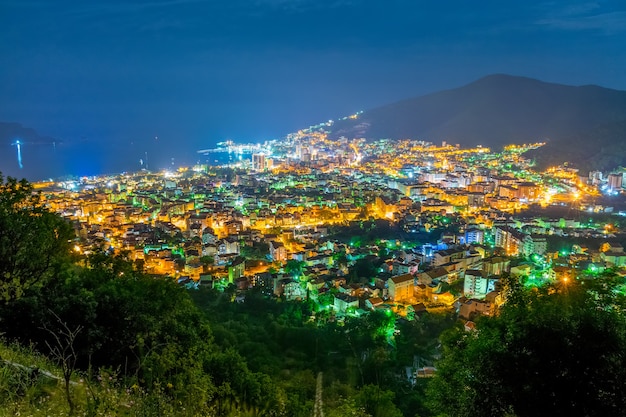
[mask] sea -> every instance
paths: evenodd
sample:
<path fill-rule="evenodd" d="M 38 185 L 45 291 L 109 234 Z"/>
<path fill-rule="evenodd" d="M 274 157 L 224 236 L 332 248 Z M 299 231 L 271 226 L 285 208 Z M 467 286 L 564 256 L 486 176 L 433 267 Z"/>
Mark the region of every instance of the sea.
<path fill-rule="evenodd" d="M 215 152 L 204 155 L 197 152 L 197 149 L 187 149 L 182 146 L 162 145 L 158 143 L 141 144 L 129 143 L 124 145 L 104 143 L 85 142 L 71 143 L 63 143 L 31 145 L 27 143 L 20 146 L 21 166 L 18 157 L 18 148 L 14 145 L 5 145 L 0 151 L 0 172 L 4 177 L 11 176 L 19 179 L 24 178 L 30 181 L 40 181 L 97 176 L 139 171 L 143 169 L 154 171 L 175 170 L 181 167 L 191 167 L 198 164 L 215 166 L 235 163 L 239 161 L 251 160 L 251 154 L 247 153 L 241 154 L 225 152 Z"/>

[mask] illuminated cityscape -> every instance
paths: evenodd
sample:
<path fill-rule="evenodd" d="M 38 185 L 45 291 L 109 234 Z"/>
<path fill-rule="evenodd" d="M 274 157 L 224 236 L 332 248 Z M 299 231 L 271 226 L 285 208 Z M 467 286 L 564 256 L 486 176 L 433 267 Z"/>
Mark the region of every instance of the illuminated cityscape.
<path fill-rule="evenodd" d="M 53 1 L 1 0 L 0 133 L 0 416 L 288 417 L 626 417 L 626 70 L 626 1 L 521 2 L 298 0 L 201 1 L 197 0 Z"/>
<path fill-rule="evenodd" d="M 327 130 L 332 120 L 288 135 L 284 140 L 242 145 L 228 141 L 198 153 L 227 152 L 235 156 L 230 164 L 219 166 L 200 165 L 159 172 L 146 171 L 37 185 L 50 208 L 72 222 L 78 234 L 75 251 L 86 255 L 97 248 L 113 253 L 126 253 L 149 274 L 170 277 L 190 288 L 206 285 L 220 289 L 233 284 L 243 296 L 248 288 L 261 287 L 267 294 L 292 300 L 312 299 L 322 308 L 330 308 L 338 317 L 363 314 L 367 310 L 388 309 L 402 316 L 413 315 L 416 308 L 426 310 L 456 309 L 468 321 L 476 311 L 489 315 L 502 300 L 498 282 L 503 273 L 519 277 L 526 285 L 539 286 L 579 274 L 591 274 L 626 265 L 626 253 L 612 238 L 621 231 L 613 207 L 602 205 L 602 197 L 620 192 L 622 174 L 593 172 L 587 178 L 565 165 L 538 171 L 524 154 L 545 144 L 510 144 L 499 152 L 481 146 L 469 149 L 445 143 L 439 145 L 417 140 L 329 139 Z M 392 232 L 392 237 L 380 236 L 365 242 L 361 235 L 363 227 L 372 227 L 382 220 Z M 355 275 L 354 265 L 365 258 L 378 267 L 368 276 Z M 597 242 L 595 249 L 574 243 L 582 239 Z M 579 238 L 568 243 L 568 236 Z"/>

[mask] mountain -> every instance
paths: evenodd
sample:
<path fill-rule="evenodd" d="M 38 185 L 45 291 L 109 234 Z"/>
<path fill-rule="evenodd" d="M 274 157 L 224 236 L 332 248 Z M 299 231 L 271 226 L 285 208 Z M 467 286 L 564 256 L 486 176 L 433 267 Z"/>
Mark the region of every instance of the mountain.
<path fill-rule="evenodd" d="M 535 155 L 539 163 L 544 165 L 569 161 L 583 170 L 596 169 L 612 169 L 619 165 L 626 165 L 626 91 L 614 90 L 592 85 L 580 86 L 571 86 L 549 83 L 525 77 L 498 74 L 488 76 L 462 87 L 405 100 L 367 111 L 355 120 L 347 119 L 336 123 L 333 127 L 333 135 L 338 136 L 376 138 L 415 138 L 437 143 L 443 141 L 464 146 L 484 145 L 497 149 L 507 144 L 514 143 L 547 142 Z"/>
<path fill-rule="evenodd" d="M 35 144 L 51 144 L 57 140 L 53 138 L 39 135 L 34 129 L 26 127 L 18 123 L 4 122 L 0 122 L 0 145 L 12 144 L 18 139 L 22 142 L 29 142 Z"/>

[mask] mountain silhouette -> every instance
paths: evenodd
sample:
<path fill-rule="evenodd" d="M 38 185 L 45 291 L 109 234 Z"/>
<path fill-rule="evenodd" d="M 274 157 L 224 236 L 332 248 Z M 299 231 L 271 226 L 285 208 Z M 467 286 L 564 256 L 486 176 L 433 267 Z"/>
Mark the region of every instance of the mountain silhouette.
<path fill-rule="evenodd" d="M 484 145 L 496 149 L 511 143 L 547 142 L 546 146 L 533 154 L 541 165 L 569 162 L 583 170 L 598 169 L 607 170 L 626 164 L 626 92 L 591 85 L 579 86 L 570 86 L 545 82 L 525 77 L 498 74 L 485 77 L 462 87 L 404 100 L 367 111 L 355 120 L 347 119 L 336 123 L 333 127 L 333 136 L 364 137 L 369 139 L 388 138 L 413 138 L 437 143 L 444 142 L 466 146 Z"/>

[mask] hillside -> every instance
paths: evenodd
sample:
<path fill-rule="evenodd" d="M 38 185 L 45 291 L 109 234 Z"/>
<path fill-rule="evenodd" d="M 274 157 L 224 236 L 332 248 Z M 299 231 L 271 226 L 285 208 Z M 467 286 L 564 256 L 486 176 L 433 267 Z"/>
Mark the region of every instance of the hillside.
<path fill-rule="evenodd" d="M 0 122 L 0 145 L 12 144 L 17 138 L 24 142 L 31 142 L 35 144 L 49 144 L 55 141 L 54 138 L 42 136 L 35 131 L 34 129 L 26 127 L 18 123 L 6 122 Z"/>
<path fill-rule="evenodd" d="M 539 162 L 544 164 L 568 161 L 584 169 L 610 169 L 618 165 L 626 165 L 626 149 L 622 143 L 626 141 L 626 92 L 589 85 L 577 87 L 548 83 L 528 78 L 506 75 L 491 75 L 459 88 L 439 92 L 405 100 L 367 111 L 358 120 L 347 120 L 336 123 L 333 130 L 335 136 L 378 138 L 416 138 L 438 143 L 443 141 L 464 146 L 482 145 L 497 148 L 510 143 L 545 141 L 547 145 L 536 155 Z"/>

